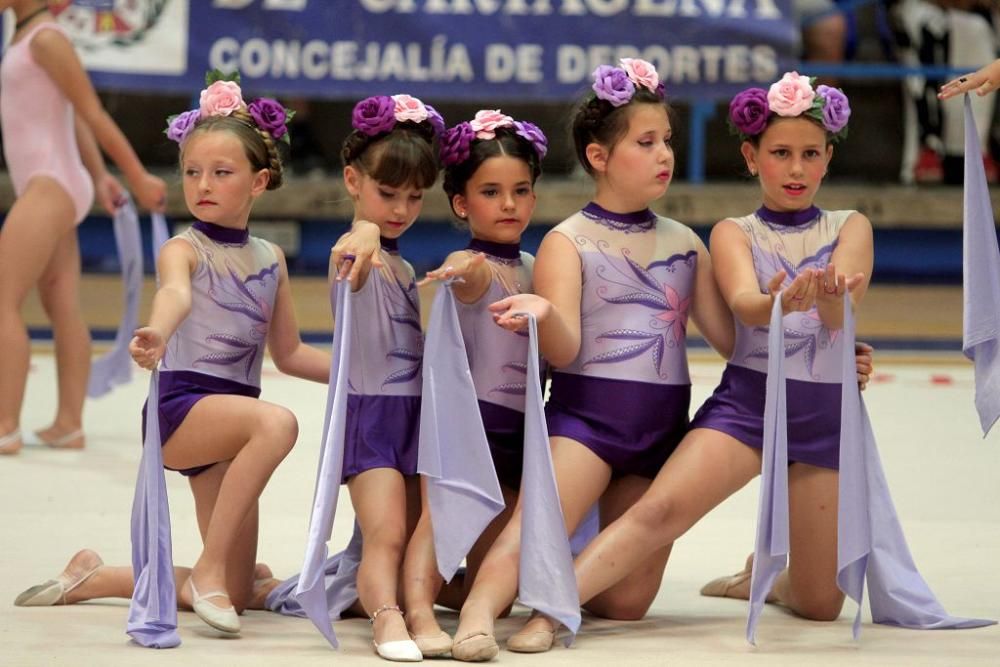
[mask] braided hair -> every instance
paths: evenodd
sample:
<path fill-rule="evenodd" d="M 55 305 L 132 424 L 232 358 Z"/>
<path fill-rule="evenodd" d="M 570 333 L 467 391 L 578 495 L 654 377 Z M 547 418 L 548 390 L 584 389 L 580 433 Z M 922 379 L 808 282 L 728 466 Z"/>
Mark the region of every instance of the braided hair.
<path fill-rule="evenodd" d="M 631 110 L 638 104 L 647 104 L 663 106 L 667 110 L 668 116 L 672 115 L 672 110 L 665 100 L 655 93 L 641 86 L 637 86 L 633 97 L 625 104 L 615 107 L 607 100 L 592 96 L 580 105 L 573 119 L 572 134 L 577 158 L 588 174 L 593 175 L 594 170 L 586 154 L 586 149 L 589 144 L 596 143 L 611 149 L 627 134 Z"/>
<path fill-rule="evenodd" d="M 275 190 L 283 184 L 283 164 L 278 144 L 269 133 L 258 126 L 251 115 L 244 109 L 239 109 L 226 116 L 212 116 L 200 118 L 195 125 L 188 138 L 196 133 L 216 131 L 229 131 L 237 137 L 243 146 L 245 154 L 254 172 L 267 169 L 269 177 L 266 190 Z M 180 156 L 183 157 L 183 145 Z"/>

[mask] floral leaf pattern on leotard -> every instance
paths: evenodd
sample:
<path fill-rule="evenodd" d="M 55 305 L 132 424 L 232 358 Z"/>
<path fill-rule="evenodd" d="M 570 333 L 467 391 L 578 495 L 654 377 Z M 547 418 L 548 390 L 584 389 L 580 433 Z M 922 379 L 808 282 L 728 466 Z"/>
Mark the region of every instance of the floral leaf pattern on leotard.
<path fill-rule="evenodd" d="M 677 275 L 676 284 L 690 290 L 690 277 L 696 268 L 697 250 L 671 256 L 664 260 L 655 260 L 644 266 L 634 260 L 630 248 L 617 249 L 617 257 L 610 254 L 608 242 L 592 241 L 581 235 L 576 240 L 583 249 L 590 245 L 600 253 L 601 260 L 595 271 L 599 283 L 596 289 L 597 296 L 606 303 L 629 307 L 634 306 L 649 309 L 648 329 L 624 328 L 608 330 L 598 334 L 594 340 L 604 342 L 619 341 L 626 343 L 590 356 L 583 364 L 584 369 L 597 364 L 615 364 L 648 355 L 654 372 L 661 380 L 669 377 L 662 366 L 666 348 L 679 348 L 684 345 L 687 321 L 691 302 L 690 294 L 683 295 L 666 279 Z"/>
<path fill-rule="evenodd" d="M 225 275 L 220 275 L 208 262 L 206 268 L 208 283 L 208 296 L 216 305 L 225 310 L 242 316 L 247 322 L 245 336 L 234 335 L 230 333 L 214 333 L 205 337 L 206 342 L 217 343 L 215 347 L 218 351 L 203 355 L 194 360 L 194 364 L 223 365 L 235 365 L 243 363 L 243 376 L 249 380 L 266 337 L 271 316 L 271 304 L 255 290 L 266 292 L 272 291 L 278 275 L 278 264 L 274 263 L 257 273 L 241 279 L 228 260 L 224 260 Z"/>
<path fill-rule="evenodd" d="M 836 241 L 821 246 L 816 252 L 793 264 L 786 256 L 785 242 L 792 242 L 798 229 L 792 229 L 784 240 L 770 243 L 770 250 L 765 248 L 762 242 L 751 242 L 752 254 L 762 293 L 766 293 L 766 280 L 781 270 L 787 274 L 782 285 L 783 290 L 805 269 L 825 269 L 836 246 Z M 827 329 L 820 320 L 818 310 L 814 307 L 810 311 L 785 315 L 785 358 L 792 358 L 801 353 L 807 374 L 815 378 L 814 364 L 818 352 L 830 346 L 835 342 L 838 332 Z M 743 359 L 766 359 L 768 355 L 766 344 L 751 350 Z M 754 331 L 766 337 L 768 327 L 754 327 Z M 752 235 L 756 233 L 754 229 L 745 226 L 746 231 Z"/>
<path fill-rule="evenodd" d="M 513 382 L 502 383 L 488 390 L 490 394 L 497 393 L 515 395 L 524 395 L 526 388 L 527 364 L 522 362 L 509 362 L 502 365 L 502 370 L 511 372 L 525 379 Z"/>
<path fill-rule="evenodd" d="M 416 283 L 412 278 L 406 287 L 394 272 L 390 272 L 393 280 L 386 282 L 388 289 L 384 292 L 389 303 L 389 317 L 392 322 L 414 329 L 418 332 L 421 331 Z M 395 348 L 386 354 L 387 359 L 396 359 L 407 363 L 405 367 L 391 372 L 383 379 L 382 386 L 408 382 L 415 379 L 421 370 L 423 353 L 421 344 L 422 338 L 418 337 L 415 343 L 417 349 L 403 348 Z"/>

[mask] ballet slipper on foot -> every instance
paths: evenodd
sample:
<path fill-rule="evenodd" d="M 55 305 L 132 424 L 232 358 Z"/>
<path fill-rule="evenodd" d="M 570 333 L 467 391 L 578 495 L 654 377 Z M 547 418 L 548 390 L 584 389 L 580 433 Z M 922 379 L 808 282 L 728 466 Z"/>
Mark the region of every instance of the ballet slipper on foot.
<path fill-rule="evenodd" d="M 84 432 L 80 429 L 78 429 L 54 438 L 48 439 L 43 436 L 43 431 L 35 431 L 35 435 L 41 443 L 47 447 L 54 449 L 83 449 L 85 446 Z"/>
<path fill-rule="evenodd" d="M 227 607 L 219 607 L 207 601 L 210 598 L 217 597 L 230 598 L 225 591 L 212 591 L 202 595 L 198 593 L 193 581 L 193 575 L 188 578 L 192 602 L 192 607 L 197 616 L 208 625 L 222 632 L 229 634 L 238 634 L 241 630 L 239 618 L 234 608 L 231 604 Z"/>
<path fill-rule="evenodd" d="M 0 455 L 15 455 L 22 449 L 23 443 L 20 429 L 15 429 L 9 433 L 0 437 Z"/>
<path fill-rule="evenodd" d="M 382 658 L 389 661 L 404 662 L 419 662 L 423 660 L 423 655 L 420 649 L 413 640 L 398 640 L 380 643 L 373 641 L 373 646 L 377 654 Z"/>
<path fill-rule="evenodd" d="M 747 558 L 744 569 L 735 574 L 722 577 L 710 581 L 701 588 L 700 593 L 703 596 L 714 597 L 730 597 L 738 599 L 747 599 L 748 595 L 738 594 L 732 594 L 735 588 L 740 587 L 747 583 L 752 578 L 753 554 L 750 554 Z"/>
<path fill-rule="evenodd" d="M 468 662 L 483 662 L 491 660 L 499 654 L 499 648 L 493 635 L 483 632 L 476 632 L 455 641 L 451 649 L 452 659 Z"/>
<path fill-rule="evenodd" d="M 16 597 L 14 602 L 15 606 L 43 606 L 66 605 L 66 595 L 84 583 L 100 569 L 105 564 L 95 552 L 88 550 L 83 550 L 74 557 L 71 562 L 81 557 L 86 557 L 90 566 L 84 573 L 74 576 L 65 571 L 56 579 L 47 581 L 29 588 Z"/>
<path fill-rule="evenodd" d="M 452 650 L 453 640 L 445 631 L 441 631 L 434 635 L 411 635 L 411 637 L 422 653 L 423 657 L 439 657 L 447 655 Z"/>
<path fill-rule="evenodd" d="M 519 632 L 509 638 L 506 643 L 507 649 L 514 652 L 525 653 L 537 653 L 546 652 L 550 650 L 554 644 L 556 632 L 555 630 L 539 630 L 541 631 Z"/>

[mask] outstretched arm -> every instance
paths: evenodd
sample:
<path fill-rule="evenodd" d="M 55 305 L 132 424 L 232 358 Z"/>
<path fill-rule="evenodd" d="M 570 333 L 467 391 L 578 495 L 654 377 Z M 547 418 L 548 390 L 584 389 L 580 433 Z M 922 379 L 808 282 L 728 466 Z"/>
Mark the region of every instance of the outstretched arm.
<path fill-rule="evenodd" d="M 964 75 L 954 79 L 943 85 L 938 93 L 938 97 L 943 100 L 975 90 L 978 96 L 983 96 L 1000 88 L 1000 59 L 997 60 L 983 67 L 976 72 Z"/>
<path fill-rule="evenodd" d="M 538 321 L 539 341 L 542 355 L 556 368 L 563 367 L 571 363 L 579 353 L 581 338 L 580 312 L 582 292 L 582 266 L 576 249 L 568 238 L 557 232 L 550 232 L 545 237 L 539 249 L 533 268 L 533 282 L 536 294 L 552 305 Z"/>
<path fill-rule="evenodd" d="M 838 236 L 837 244 L 826 270 L 820 272 L 820 286 L 816 296 L 817 311 L 824 326 L 832 331 L 843 327 L 843 298 L 850 298 L 854 307 L 858 305 L 865 294 L 871 276 L 873 264 L 873 237 L 871 224 L 865 216 L 859 213 L 853 213 L 844 224 Z"/>
<path fill-rule="evenodd" d="M 451 288 L 456 298 L 463 303 L 474 303 L 482 297 L 489 287 L 492 277 L 490 269 L 486 263 L 485 256 L 480 253 L 466 250 L 460 250 L 450 254 L 439 268 L 429 272 L 417 285 L 422 286 L 434 280 L 446 280 L 452 278 L 461 279 L 452 283 Z"/>
<path fill-rule="evenodd" d="M 380 231 L 378 225 L 365 220 L 355 220 L 350 230 L 341 236 L 332 249 L 328 275 L 331 281 L 349 279 L 353 291 L 360 289 L 364 284 L 370 269 L 383 267 L 380 255 Z"/>
<path fill-rule="evenodd" d="M 330 352 L 310 346 L 302 341 L 295 313 L 285 257 L 278 247 L 274 246 L 279 262 L 279 281 L 268 334 L 268 348 L 275 365 L 280 372 L 293 376 L 324 383 L 328 381 L 331 362 Z"/>
<path fill-rule="evenodd" d="M 164 244 L 160 251 L 157 264 L 160 285 L 153 298 L 152 311 L 148 325 L 137 329 L 129 347 L 130 355 L 142 367 L 153 371 L 163 356 L 167 342 L 180 324 L 189 314 L 191 307 L 191 275 L 197 264 L 196 252 L 186 240 L 174 238 Z"/>

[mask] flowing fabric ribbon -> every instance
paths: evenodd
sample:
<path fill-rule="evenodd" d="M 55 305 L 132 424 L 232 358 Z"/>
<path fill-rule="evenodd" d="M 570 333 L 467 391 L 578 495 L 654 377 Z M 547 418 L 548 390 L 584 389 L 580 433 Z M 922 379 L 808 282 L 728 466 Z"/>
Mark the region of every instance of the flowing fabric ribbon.
<path fill-rule="evenodd" d="M 132 562 L 135 585 L 130 605 L 126 631 L 134 641 L 146 648 L 173 648 L 181 643 L 177 631 L 176 583 L 174 577 L 168 499 L 163 466 L 158 415 L 159 373 L 154 369 L 150 379 L 146 425 L 143 448 L 133 503 L 131 519 Z"/>
<path fill-rule="evenodd" d="M 873 622 L 916 629 L 971 628 L 994 624 L 992 620 L 952 617 L 946 612 L 919 573 L 912 559 L 889 493 L 868 415 L 855 382 L 855 327 L 853 309 L 849 298 L 845 298 L 843 327 L 841 432 L 840 436 L 838 508 L 838 587 L 859 605 L 853 624 L 853 636 L 859 638 L 864 585 L 867 581 Z M 747 637 L 753 643 L 758 617 L 776 577 L 784 567 L 789 549 L 785 380 L 781 364 L 775 361 L 784 358 L 783 331 L 778 297 L 773 311 L 769 334 L 769 358 L 765 415 L 765 430 L 757 543 L 755 547 Z"/>
<path fill-rule="evenodd" d="M 773 301 L 768 341 L 768 361 L 762 454 L 762 466 L 757 525 L 746 636 L 749 643 L 755 644 L 755 633 L 759 618 L 775 580 L 786 566 L 789 550 L 789 521 L 786 384 L 784 374 L 784 333 L 781 296 L 778 292 Z"/>
<path fill-rule="evenodd" d="M 529 321 L 529 347 L 527 362 L 524 451 L 521 493 L 522 512 L 519 590 L 518 596 L 521 603 L 558 621 L 569 629 L 571 634 L 565 640 L 566 647 L 571 644 L 581 624 L 580 607 L 571 551 L 556 485 L 544 412 L 539 362 L 537 323 L 533 315 L 525 314 Z"/>
<path fill-rule="evenodd" d="M 915 629 L 956 629 L 980 627 L 995 624 L 992 620 L 951 617 L 937 599 L 918 571 L 910 553 L 883 473 L 871 424 L 859 390 L 855 382 L 855 327 L 853 310 L 849 298 L 844 298 L 844 331 L 842 367 L 842 394 L 838 526 L 838 587 L 859 604 L 853 627 L 854 638 L 860 635 L 861 605 L 866 579 L 869 589 L 870 605 L 873 622 Z"/>
<path fill-rule="evenodd" d="M 1000 415 L 1000 312 L 1000 252 L 980 147 L 969 95 L 965 94 L 965 138 L 963 236 L 964 255 L 963 268 L 963 352 L 975 364 L 975 403 L 984 437 Z"/>
<path fill-rule="evenodd" d="M 355 522 L 352 537 L 346 549 L 328 558 L 323 565 L 323 575 L 326 600 L 327 614 L 331 620 L 339 620 L 341 616 L 358 598 L 356 583 L 356 577 L 362 554 L 362 539 L 359 525 Z M 266 598 L 265 605 L 271 611 L 289 616 L 306 617 L 306 612 L 294 594 L 301 576 L 297 574 L 285 580 L 271 591 Z"/>
<path fill-rule="evenodd" d="M 351 338 L 351 294 L 349 281 L 338 281 L 330 291 L 335 320 L 330 377 L 323 433 L 323 445 L 321 449 L 304 562 L 294 594 L 304 612 L 334 648 L 339 646 L 331 622 L 325 582 L 328 557 L 327 542 L 330 538 L 338 501 L 343 465 Z"/>
<path fill-rule="evenodd" d="M 438 289 L 432 308 L 425 341 L 418 455 L 418 472 L 425 477 L 425 487 L 431 512 L 435 554 L 439 572 L 446 581 L 450 581 L 466 556 L 487 526 L 504 509 L 505 504 L 493 463 L 481 416 L 451 284 L 449 280 Z"/>
<path fill-rule="evenodd" d="M 128 345 L 139 322 L 139 304 L 142 290 L 143 274 L 143 260 L 140 229 L 135 207 L 130 198 L 116 212 L 113 218 L 113 226 L 124 291 L 124 313 L 117 330 L 113 345 L 106 353 L 92 363 L 87 392 L 89 397 L 96 398 L 107 394 L 116 386 L 129 383 L 132 378 L 132 360 L 128 350 Z"/>

